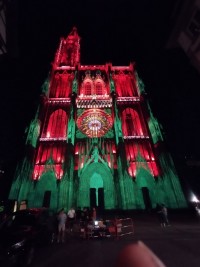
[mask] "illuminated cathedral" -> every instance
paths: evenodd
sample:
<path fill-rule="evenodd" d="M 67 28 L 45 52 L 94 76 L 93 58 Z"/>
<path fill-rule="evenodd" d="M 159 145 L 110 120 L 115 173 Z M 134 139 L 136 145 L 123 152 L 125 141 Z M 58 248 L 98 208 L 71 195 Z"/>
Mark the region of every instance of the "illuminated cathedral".
<path fill-rule="evenodd" d="M 19 206 L 25 203 L 28 208 L 39 208 L 44 207 L 54 210 L 62 208 L 68 209 L 72 206 L 76 208 L 90 207 L 98 207 L 105 210 L 118 209 L 126 210 L 131 209 L 141 210 L 155 208 L 157 203 L 163 203 L 170 208 L 184 208 L 187 204 L 171 156 L 165 149 L 161 126 L 153 115 L 148 102 L 145 98 L 144 84 L 138 75 L 134 63 L 127 66 L 113 66 L 111 62 L 104 65 L 81 65 L 80 58 L 80 38 L 76 28 L 73 28 L 70 34 L 65 38 L 61 38 L 49 75 L 42 87 L 42 96 L 35 116 L 27 130 L 26 147 L 26 154 L 22 162 L 18 164 L 8 198 L 16 201 Z"/>

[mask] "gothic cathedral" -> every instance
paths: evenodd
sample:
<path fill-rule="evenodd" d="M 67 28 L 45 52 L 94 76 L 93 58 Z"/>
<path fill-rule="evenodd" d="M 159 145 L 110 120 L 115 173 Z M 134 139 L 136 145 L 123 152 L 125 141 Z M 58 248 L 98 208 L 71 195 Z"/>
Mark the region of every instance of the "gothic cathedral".
<path fill-rule="evenodd" d="M 9 198 L 20 204 L 26 202 L 27 207 L 32 208 L 46 207 L 56 211 L 61 208 L 69 209 L 72 205 L 76 208 L 91 207 L 98 207 L 104 209 L 144 209 L 155 208 L 157 203 L 163 203 L 170 208 L 183 208 L 187 206 L 171 156 L 165 149 L 161 127 L 153 115 L 148 102 L 145 98 L 144 86 L 136 71 L 134 64 L 127 66 L 114 66 L 110 63 L 103 65 L 80 65 L 80 38 L 75 27 L 67 38 L 61 38 L 59 46 L 56 52 L 49 78 L 43 83 L 41 101 L 35 116 L 28 129 L 26 143 L 26 154 L 22 162 L 18 165 L 11 188 Z"/>

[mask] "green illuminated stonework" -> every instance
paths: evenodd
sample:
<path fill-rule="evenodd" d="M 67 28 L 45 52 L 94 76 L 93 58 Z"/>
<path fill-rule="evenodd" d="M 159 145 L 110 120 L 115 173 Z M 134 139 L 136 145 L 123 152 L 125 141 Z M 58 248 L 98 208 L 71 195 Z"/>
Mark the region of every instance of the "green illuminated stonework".
<path fill-rule="evenodd" d="M 91 207 L 95 206 L 105 210 L 118 209 L 137 209 L 141 210 L 155 208 L 157 203 L 163 203 L 169 208 L 183 208 L 187 206 L 172 158 L 164 148 L 164 140 L 161 126 L 153 115 L 149 104 L 145 99 L 144 85 L 137 73 L 133 64 L 118 67 L 111 64 L 85 66 L 80 64 L 80 38 L 75 27 L 68 37 L 61 39 L 49 77 L 42 86 L 42 96 L 35 116 L 26 131 L 26 156 L 17 166 L 10 192 L 9 198 L 17 201 L 19 207 L 24 200 L 29 208 L 36 208 L 45 207 L 55 211 L 63 208 L 67 211 L 72 205 L 76 208 Z"/>

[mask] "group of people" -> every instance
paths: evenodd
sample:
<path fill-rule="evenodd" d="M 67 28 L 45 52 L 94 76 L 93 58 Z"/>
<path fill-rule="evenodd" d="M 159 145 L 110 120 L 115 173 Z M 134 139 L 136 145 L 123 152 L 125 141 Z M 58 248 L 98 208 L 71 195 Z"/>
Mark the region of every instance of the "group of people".
<path fill-rule="evenodd" d="M 67 213 L 62 208 L 59 212 L 57 216 L 57 242 L 64 242 L 65 237 L 66 227 L 67 226 L 69 230 L 69 232 L 73 232 L 73 229 L 75 221 L 78 220 L 78 221 L 83 227 L 87 227 L 88 225 L 92 225 L 97 219 L 97 213 L 96 208 L 92 208 L 90 211 L 86 206 L 83 210 L 79 209 L 78 208 L 76 212 L 72 206 Z M 161 227 L 164 227 L 169 226 L 168 213 L 167 207 L 163 204 L 157 204 L 156 208 L 159 220 Z"/>
<path fill-rule="evenodd" d="M 58 224 L 57 242 L 64 242 L 65 236 L 66 225 L 68 221 L 68 223 L 70 232 L 72 232 L 74 223 L 76 219 L 76 212 L 74 208 L 71 208 L 67 213 L 67 215 L 64 210 L 65 209 L 61 209 L 59 213 L 58 214 L 57 218 Z"/>
<path fill-rule="evenodd" d="M 79 209 L 78 208 L 76 212 L 72 206 L 67 213 L 62 208 L 59 212 L 57 216 L 57 242 L 64 242 L 66 229 L 66 226 L 68 226 L 69 231 L 73 233 L 73 229 L 75 221 L 77 220 L 81 222 L 83 223 L 81 224 L 87 225 L 89 221 L 95 221 L 97 217 L 97 213 L 95 208 L 92 208 L 92 210 L 89 210 L 89 209 L 85 207 L 83 210 Z"/>
<path fill-rule="evenodd" d="M 78 210 L 79 214 L 79 218 L 80 222 L 84 223 L 82 224 L 86 224 L 90 221 L 95 221 L 97 218 L 97 213 L 96 208 L 92 208 L 91 211 L 89 208 L 85 207 L 84 206 L 83 210 L 78 209 L 80 210 Z"/>
<path fill-rule="evenodd" d="M 80 235 L 84 238 L 97 237 L 102 237 L 106 236 L 106 237 L 110 236 L 110 234 L 107 226 L 105 222 L 101 217 L 97 218 L 97 213 L 96 208 L 92 208 L 90 211 L 88 208 L 84 208 L 82 212 L 81 210 L 80 217 L 80 228 L 82 235 Z"/>

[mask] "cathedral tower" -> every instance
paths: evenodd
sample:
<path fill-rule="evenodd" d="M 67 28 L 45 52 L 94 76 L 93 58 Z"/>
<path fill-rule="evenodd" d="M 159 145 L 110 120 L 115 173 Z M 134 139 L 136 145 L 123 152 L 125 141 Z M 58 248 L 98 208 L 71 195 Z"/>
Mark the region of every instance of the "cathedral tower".
<path fill-rule="evenodd" d="M 105 209 L 146 209 L 155 208 L 157 203 L 163 203 L 170 208 L 182 208 L 187 206 L 170 154 L 164 150 L 164 142 L 160 125 L 153 115 L 148 102 L 145 98 L 144 86 L 136 71 L 134 64 L 127 66 L 114 66 L 110 63 L 103 65 L 80 65 L 80 38 L 75 27 L 67 38 L 61 38 L 59 46 L 56 52 L 50 75 L 42 87 L 42 100 L 27 133 L 26 147 L 27 153 L 22 163 L 18 165 L 10 192 L 9 198 L 17 201 L 19 205 L 25 202 L 29 208 L 44 207 L 57 210 L 63 207 L 67 209 L 71 207 L 97 207 Z"/>

